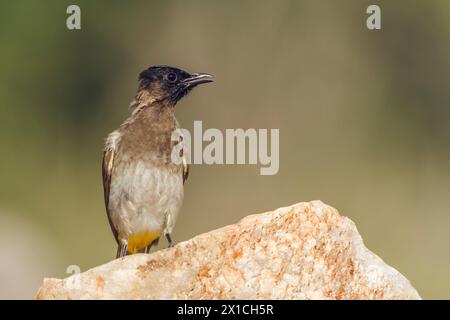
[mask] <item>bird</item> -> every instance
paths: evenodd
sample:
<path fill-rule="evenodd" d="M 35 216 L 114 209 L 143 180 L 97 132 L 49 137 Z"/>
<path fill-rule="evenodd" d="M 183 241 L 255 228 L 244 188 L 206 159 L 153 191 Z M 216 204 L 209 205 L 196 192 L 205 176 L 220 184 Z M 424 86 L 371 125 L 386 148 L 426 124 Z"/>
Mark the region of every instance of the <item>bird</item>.
<path fill-rule="evenodd" d="M 175 145 L 182 142 L 182 137 L 177 141 L 172 141 L 172 133 L 180 127 L 175 115 L 175 105 L 196 86 L 213 81 L 213 76 L 206 73 L 190 73 L 175 67 L 160 65 L 147 68 L 139 74 L 137 92 L 130 106 L 130 115 L 119 127 L 107 136 L 103 153 L 102 171 L 105 207 L 111 229 L 118 246 L 116 258 L 137 253 L 149 253 L 151 248 L 157 244 L 163 234 L 167 240 L 169 247 L 173 247 L 172 232 L 184 198 L 184 186 L 189 174 L 189 167 L 184 154 L 182 163 L 175 163 L 171 158 L 171 152 Z"/>

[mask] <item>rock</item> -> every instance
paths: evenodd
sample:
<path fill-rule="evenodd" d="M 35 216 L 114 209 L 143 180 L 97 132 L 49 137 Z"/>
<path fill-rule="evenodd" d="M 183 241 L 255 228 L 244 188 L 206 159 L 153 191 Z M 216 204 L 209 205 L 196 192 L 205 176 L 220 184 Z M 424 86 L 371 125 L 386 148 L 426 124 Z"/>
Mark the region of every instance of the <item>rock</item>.
<path fill-rule="evenodd" d="M 46 279 L 36 295 L 35 299 L 420 299 L 419 295 L 406 278 L 366 248 L 354 224 L 350 219 L 343 217 L 333 208 L 317 201 L 302 203 L 270 212 L 248 216 L 236 224 L 206 233 L 168 249 L 161 250 L 151 254 L 138 254 L 118 259 L 65 279 Z"/>

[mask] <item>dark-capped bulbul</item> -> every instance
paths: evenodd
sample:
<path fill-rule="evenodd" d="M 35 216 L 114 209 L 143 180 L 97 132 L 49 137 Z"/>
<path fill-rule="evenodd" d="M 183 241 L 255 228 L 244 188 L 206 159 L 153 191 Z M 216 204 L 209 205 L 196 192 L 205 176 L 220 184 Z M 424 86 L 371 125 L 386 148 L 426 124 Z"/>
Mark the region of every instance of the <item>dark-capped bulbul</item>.
<path fill-rule="evenodd" d="M 174 114 L 175 105 L 197 85 L 213 81 L 211 75 L 204 73 L 189 73 L 180 69 L 167 66 L 152 66 L 140 73 L 137 94 L 130 106 L 131 114 L 118 129 L 108 135 L 103 156 L 102 168 L 105 205 L 110 226 L 118 246 L 116 258 L 139 252 L 150 252 L 150 248 L 157 243 L 162 234 L 167 238 L 170 247 L 174 244 L 171 235 L 183 200 L 183 186 L 188 176 L 189 168 L 187 163 L 175 164 L 171 158 L 172 149 L 178 142 L 172 140 L 172 134 L 179 126 Z"/>

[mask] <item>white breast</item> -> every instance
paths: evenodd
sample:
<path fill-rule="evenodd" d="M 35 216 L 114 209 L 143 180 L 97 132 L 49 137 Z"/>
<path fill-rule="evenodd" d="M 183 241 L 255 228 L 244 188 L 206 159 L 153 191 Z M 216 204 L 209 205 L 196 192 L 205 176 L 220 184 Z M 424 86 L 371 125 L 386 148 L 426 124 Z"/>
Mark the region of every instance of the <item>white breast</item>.
<path fill-rule="evenodd" d="M 109 207 L 111 218 L 119 234 L 123 237 L 138 233 L 147 231 L 152 232 L 165 232 L 165 228 L 170 234 L 174 225 L 183 200 L 183 187 L 182 174 L 162 168 L 147 166 L 142 162 L 138 162 L 133 164 L 129 164 L 114 172 L 111 181 L 109 201 Z"/>

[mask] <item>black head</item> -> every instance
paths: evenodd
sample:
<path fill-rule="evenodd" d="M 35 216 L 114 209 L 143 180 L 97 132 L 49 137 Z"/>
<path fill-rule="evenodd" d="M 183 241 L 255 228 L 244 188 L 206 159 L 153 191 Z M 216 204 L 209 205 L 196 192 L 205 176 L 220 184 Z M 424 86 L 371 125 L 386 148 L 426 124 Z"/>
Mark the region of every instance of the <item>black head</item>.
<path fill-rule="evenodd" d="M 198 85 L 204 83 L 212 82 L 212 76 L 205 73 L 189 73 L 177 68 L 166 66 L 152 66 L 140 73 L 139 78 L 139 91 L 145 91 L 149 100 L 156 101 L 166 101 L 173 105 L 174 105 L 193 88 Z"/>

